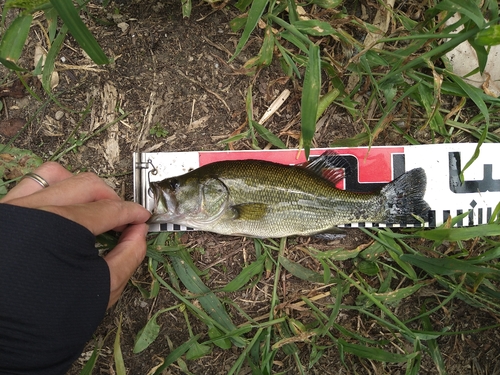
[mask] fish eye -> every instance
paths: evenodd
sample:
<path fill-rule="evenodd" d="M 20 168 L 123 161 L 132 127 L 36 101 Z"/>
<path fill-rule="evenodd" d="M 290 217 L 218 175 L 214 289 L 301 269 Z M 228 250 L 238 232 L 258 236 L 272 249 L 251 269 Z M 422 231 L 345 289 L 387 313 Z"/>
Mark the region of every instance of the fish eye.
<path fill-rule="evenodd" d="M 173 178 L 171 179 L 170 180 L 170 189 L 174 191 L 178 189 L 179 187 L 179 181 L 177 179 Z"/>

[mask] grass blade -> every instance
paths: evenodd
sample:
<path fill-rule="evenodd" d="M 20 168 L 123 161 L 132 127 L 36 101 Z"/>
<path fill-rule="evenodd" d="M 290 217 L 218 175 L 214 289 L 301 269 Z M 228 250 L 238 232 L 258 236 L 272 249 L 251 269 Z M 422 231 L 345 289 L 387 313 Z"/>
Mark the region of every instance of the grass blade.
<path fill-rule="evenodd" d="M 28 35 L 33 18 L 30 14 L 19 16 L 14 20 L 5 32 L 0 42 L 0 62 L 8 68 L 15 70 L 24 70 L 15 64 L 21 55 L 25 43 Z"/>
<path fill-rule="evenodd" d="M 500 43 L 500 25 L 494 25 L 486 29 L 480 31 L 476 36 L 475 41 L 478 45 L 487 46 L 499 45 Z"/>
<path fill-rule="evenodd" d="M 52 74 L 54 70 L 56 58 L 61 48 L 69 28 L 65 25 L 63 25 L 59 33 L 52 44 L 50 50 L 48 51 L 43 69 L 42 80 L 42 85 L 47 92 L 51 92 L 51 80 Z"/>
<path fill-rule="evenodd" d="M 466 94 L 476 105 L 479 109 L 485 120 L 485 126 L 478 141 L 475 151 L 473 155 L 460 172 L 460 177 L 462 181 L 464 180 L 463 173 L 477 158 L 480 152 L 480 148 L 482 144 L 485 140 L 487 135 L 490 121 L 489 112 L 487 107 L 484 101 L 478 93 L 478 89 L 475 88 L 463 81 L 463 79 L 455 75 L 451 75 L 451 78 L 463 89 Z"/>
<path fill-rule="evenodd" d="M 424 270 L 432 275 L 451 275 L 460 273 L 495 274 L 497 277 L 500 276 L 500 270 L 492 268 L 478 266 L 471 264 L 467 261 L 453 258 L 430 258 L 416 254 L 403 254 L 401 259 L 411 264 Z"/>
<path fill-rule="evenodd" d="M 320 52 L 318 45 L 311 45 L 309 49 L 309 58 L 304 78 L 303 89 L 301 104 L 301 127 L 302 141 L 306 156 L 308 158 L 312 140 L 314 136 L 316 128 L 316 117 L 318 112 L 318 108 L 321 86 Z"/>
<path fill-rule="evenodd" d="M 120 315 L 117 332 L 115 338 L 113 348 L 113 354 L 116 371 L 116 375 L 126 375 L 126 372 L 120 343 L 121 337 L 121 332 L 122 316 Z"/>
<path fill-rule="evenodd" d="M 430 339 L 426 341 L 428 353 L 434 362 L 438 371 L 440 375 L 447 375 L 445 364 L 438 346 L 437 340 L 435 339 Z M 430 318 L 426 313 L 425 303 L 421 312 L 422 313 L 421 318 L 422 325 L 424 330 L 428 331 L 432 331 L 433 329 Z"/>
<path fill-rule="evenodd" d="M 293 275 L 303 280 L 313 282 L 322 283 L 324 279 L 322 275 L 307 268 L 282 256 L 279 256 L 279 263 L 289 272 Z"/>
<path fill-rule="evenodd" d="M 452 228 L 439 228 L 427 231 L 418 231 L 415 235 L 419 237 L 431 240 L 441 241 L 445 240 L 452 241 L 466 240 L 478 237 L 489 236 L 496 236 L 500 235 L 500 225 L 494 224 L 487 224 L 474 227 Z"/>
<path fill-rule="evenodd" d="M 221 325 L 228 332 L 236 330 L 236 326 L 232 322 L 224 307 L 212 291 L 205 285 L 192 267 L 189 255 L 184 248 L 175 255 L 170 255 L 169 257 L 175 270 L 177 275 L 182 282 L 191 292 L 196 294 L 200 303 L 209 316 Z M 234 344 L 239 346 L 243 345 L 243 341 L 238 337 L 233 337 L 232 340 Z"/>
<path fill-rule="evenodd" d="M 233 292 L 245 286 L 249 281 L 253 277 L 258 274 L 262 273 L 264 266 L 264 261 L 267 255 L 263 254 L 256 261 L 246 267 L 230 282 L 223 288 L 222 287 L 221 291 L 226 292 Z"/>
<path fill-rule="evenodd" d="M 263 13 L 268 3 L 268 0 L 254 0 L 249 11 L 247 20 L 245 26 L 244 30 L 239 40 L 233 55 L 229 60 L 229 62 L 233 61 L 239 54 L 247 42 L 249 38 L 251 33 L 255 28 Z"/>
<path fill-rule="evenodd" d="M 485 20 L 480 9 L 473 0 L 462 0 L 459 2 L 451 0 L 444 0 L 435 5 L 435 9 L 445 10 L 452 14 L 455 13 L 459 13 L 467 17 L 471 20 L 478 26 L 481 28 L 485 26 Z"/>
<path fill-rule="evenodd" d="M 189 340 L 182 344 L 170 353 L 165 359 L 164 363 L 155 370 L 154 375 L 158 375 L 162 374 L 164 369 L 165 369 L 180 358 L 183 354 L 187 352 L 194 343 L 198 340 L 201 335 L 199 334 L 190 338 Z"/>
<path fill-rule="evenodd" d="M 275 135 L 262 125 L 255 121 L 252 121 L 252 125 L 253 127 L 262 138 L 273 145 L 279 148 L 285 149 L 286 145 Z"/>
<path fill-rule="evenodd" d="M 80 372 L 79 375 L 92 375 L 93 370 L 95 366 L 99 353 L 100 348 L 98 344 L 96 342 L 96 344 L 93 351 L 91 355 Z"/>
<path fill-rule="evenodd" d="M 350 353 L 362 358 L 365 358 L 375 360 L 382 362 L 395 363 L 406 362 L 411 359 L 415 357 L 419 353 L 405 354 L 407 355 L 392 353 L 387 351 L 379 348 L 369 347 L 362 345 L 349 343 L 343 340 L 342 338 L 337 341 L 342 348 L 344 353 Z"/>
<path fill-rule="evenodd" d="M 51 0 L 51 4 L 55 8 L 73 36 L 82 48 L 96 64 L 105 64 L 109 63 L 109 60 L 99 45 L 94 37 L 90 32 L 81 19 L 77 10 L 74 6 L 72 1 L 62 0 Z"/>

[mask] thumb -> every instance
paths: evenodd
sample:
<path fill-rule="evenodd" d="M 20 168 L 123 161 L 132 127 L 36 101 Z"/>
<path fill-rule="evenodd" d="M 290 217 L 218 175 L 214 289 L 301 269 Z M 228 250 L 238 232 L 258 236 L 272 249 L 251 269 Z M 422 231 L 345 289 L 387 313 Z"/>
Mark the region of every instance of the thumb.
<path fill-rule="evenodd" d="M 117 301 L 130 278 L 145 257 L 146 251 L 146 235 L 148 231 L 148 224 L 135 224 L 127 227 L 121 235 L 117 245 L 112 251 L 107 254 L 104 258 L 108 265 L 110 272 L 110 296 L 108 308 L 112 306 Z"/>

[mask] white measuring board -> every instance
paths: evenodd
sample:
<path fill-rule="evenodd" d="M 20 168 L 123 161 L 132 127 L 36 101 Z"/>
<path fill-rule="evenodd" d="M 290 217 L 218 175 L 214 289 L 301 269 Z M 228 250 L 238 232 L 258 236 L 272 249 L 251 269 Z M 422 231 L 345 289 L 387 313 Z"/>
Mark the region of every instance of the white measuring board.
<path fill-rule="evenodd" d="M 343 157 L 350 166 L 350 172 L 337 186 L 343 189 L 361 192 L 373 192 L 407 171 L 419 167 L 425 170 L 427 177 L 427 190 L 424 198 L 432 209 L 425 226 L 433 227 L 441 225 L 450 216 L 454 217 L 463 213 L 469 212 L 468 216 L 457 223 L 457 226 L 468 226 L 484 224 L 488 222 L 495 208 L 500 203 L 500 144 L 482 144 L 478 159 L 464 172 L 464 183 L 462 184 L 459 177 L 461 170 L 474 154 L 477 144 L 451 144 L 396 146 L 312 149 L 309 158 L 317 157 L 327 150 L 332 150 Z M 216 161 L 253 159 L 266 160 L 289 165 L 306 162 L 304 152 L 296 150 L 258 150 L 254 151 L 213 151 L 134 153 L 133 157 L 134 189 L 134 200 L 151 211 L 155 203 L 149 193 L 149 182 L 180 175 L 202 166 Z M 172 223 L 150 224 L 150 231 L 169 231 L 190 229 Z M 374 223 L 350 223 L 342 227 L 402 227 L 415 225 Z"/>

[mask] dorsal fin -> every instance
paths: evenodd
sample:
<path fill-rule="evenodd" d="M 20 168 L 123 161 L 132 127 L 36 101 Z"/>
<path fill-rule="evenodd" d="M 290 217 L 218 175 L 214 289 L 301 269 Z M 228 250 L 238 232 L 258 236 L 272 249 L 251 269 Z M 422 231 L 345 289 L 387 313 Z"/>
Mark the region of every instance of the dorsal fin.
<path fill-rule="evenodd" d="M 306 168 L 309 170 L 335 184 L 343 179 L 350 174 L 350 166 L 348 162 L 344 157 L 339 155 L 331 150 L 326 151 L 318 157 L 305 163 L 299 164 L 297 166 Z"/>

